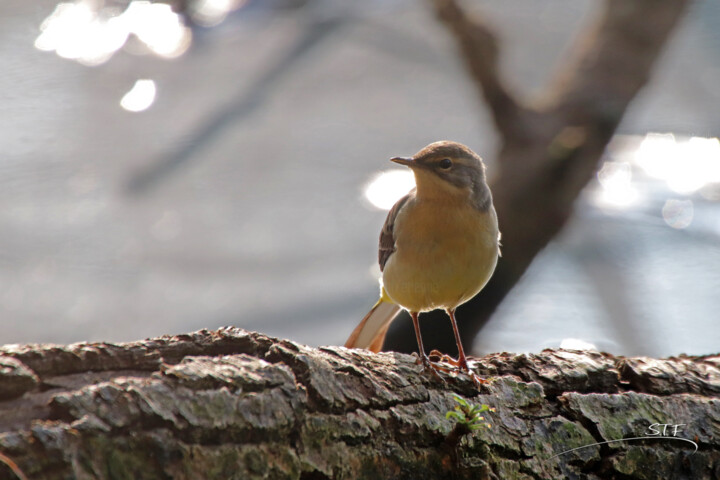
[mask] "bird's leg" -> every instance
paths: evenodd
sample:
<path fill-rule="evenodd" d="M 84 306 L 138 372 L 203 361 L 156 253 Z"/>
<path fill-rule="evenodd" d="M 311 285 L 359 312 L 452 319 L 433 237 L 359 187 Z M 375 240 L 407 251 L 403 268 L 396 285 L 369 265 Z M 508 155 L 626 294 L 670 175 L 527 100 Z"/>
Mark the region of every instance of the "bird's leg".
<path fill-rule="evenodd" d="M 472 380 L 474 384 L 478 387 L 487 383 L 487 381 L 481 378 L 469 369 L 469 368 L 460 337 L 455 317 L 455 309 L 448 309 L 446 311 L 450 318 L 452 325 L 458 350 L 459 353 L 457 362 L 449 362 L 457 366 L 459 366 L 461 370 L 465 372 Z"/>
<path fill-rule="evenodd" d="M 425 371 L 432 373 L 435 377 L 440 378 L 439 374 L 435 367 L 431 362 L 425 353 L 424 346 L 422 341 L 417 312 L 409 312 L 412 319 L 416 335 L 417 343 L 418 343 L 419 355 Z"/>
<path fill-rule="evenodd" d="M 456 321 L 455 316 L 455 309 L 447 309 L 446 312 L 449 316 L 451 321 L 455 338 L 458 351 L 458 365 L 460 369 L 469 374 L 471 373 L 468 366 L 462 343 Z"/>

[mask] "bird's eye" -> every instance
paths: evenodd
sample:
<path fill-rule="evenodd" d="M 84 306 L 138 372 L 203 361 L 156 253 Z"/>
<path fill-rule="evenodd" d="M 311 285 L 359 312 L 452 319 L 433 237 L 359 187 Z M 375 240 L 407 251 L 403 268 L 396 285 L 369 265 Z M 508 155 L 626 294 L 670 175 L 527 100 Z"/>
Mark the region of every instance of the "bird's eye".
<path fill-rule="evenodd" d="M 452 167 L 452 162 L 449 158 L 445 158 L 441 160 L 440 160 L 439 164 L 438 164 L 440 168 L 446 170 Z"/>

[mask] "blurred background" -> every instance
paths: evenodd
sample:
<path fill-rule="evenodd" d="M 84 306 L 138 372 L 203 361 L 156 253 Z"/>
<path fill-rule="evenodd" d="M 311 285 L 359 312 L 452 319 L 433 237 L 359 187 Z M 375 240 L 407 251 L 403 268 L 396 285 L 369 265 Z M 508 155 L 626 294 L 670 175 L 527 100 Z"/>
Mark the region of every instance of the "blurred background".
<path fill-rule="evenodd" d="M 467 144 L 486 159 L 491 176 L 498 139 L 448 31 L 437 21 L 427 3 L 408 0 L 277 0 L 273 1 L 197 0 L 170 5 L 134 0 L 80 0 L 72 2 L 3 0 L 0 10 L 1 115 L 0 120 L 0 306 L 2 343 L 119 341 L 233 325 L 313 345 L 341 344 L 377 298 L 377 239 L 389 205 L 412 186 L 412 179 L 387 161 L 392 156 L 412 154 L 431 141 L 447 138 Z M 697 1 L 669 43 L 649 85 L 633 103 L 596 176 L 576 204 L 575 216 L 559 236 L 542 252 L 475 341 L 474 352 L 535 351 L 554 346 L 592 346 L 618 354 L 676 355 L 718 352 L 720 341 L 720 29 L 720 2 Z M 599 1 L 484 0 L 478 3 L 501 39 L 505 76 L 522 92 L 537 92 L 566 55 L 577 32 L 597 14 Z"/>

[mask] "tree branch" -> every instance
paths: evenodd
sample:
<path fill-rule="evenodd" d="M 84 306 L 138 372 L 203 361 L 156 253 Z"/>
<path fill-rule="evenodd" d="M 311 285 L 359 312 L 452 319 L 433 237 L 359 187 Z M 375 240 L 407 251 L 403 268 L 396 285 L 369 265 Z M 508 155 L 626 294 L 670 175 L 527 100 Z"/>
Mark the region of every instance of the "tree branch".
<path fill-rule="evenodd" d="M 433 0 L 437 15 L 452 31 L 455 35 L 463 57 L 471 74 L 484 98 L 492 114 L 493 119 L 498 130 L 503 137 L 510 138 L 521 138 L 525 135 L 524 126 L 523 108 L 511 93 L 501 77 L 499 65 L 499 48 L 497 38 L 490 28 L 478 18 L 470 18 L 455 0 Z"/>
<path fill-rule="evenodd" d="M 572 124 L 593 122 L 612 132 L 621 119 L 628 105 L 644 85 L 649 81 L 653 67 L 669 38 L 690 4 L 692 0 L 605 0 L 603 12 L 580 40 L 570 58 L 559 70 L 555 80 L 549 89 L 552 100 L 548 109 L 563 116 L 566 123 Z"/>
<path fill-rule="evenodd" d="M 676 359 L 622 358 L 596 352 L 548 350 L 536 355 L 496 354 L 472 361 L 475 371 L 490 378 L 480 392 L 467 376 L 447 376 L 445 382 L 423 373 L 414 356 L 392 353 L 378 354 L 338 347 L 312 348 L 235 328 L 228 328 L 121 344 L 96 344 L 7 346 L 0 349 L 0 358 L 14 361 L 19 368 L 0 370 L 3 383 L 26 371 L 38 380 L 0 403 L 0 452 L 14 461 L 29 479 L 44 480 L 72 478 L 203 479 L 415 478 L 419 479 L 596 478 L 648 478 L 645 465 L 653 464 L 655 477 L 710 479 L 720 460 L 720 426 L 715 405 L 720 394 L 720 356 Z M 445 415 L 457 406 L 456 393 L 474 405 L 487 404 L 496 410 L 482 414 L 490 426 L 471 435 L 469 424 Z M 677 436 L 693 440 L 701 448 L 692 456 L 690 444 L 659 438 L 636 442 L 616 441 L 645 434 L 652 423 L 686 424 Z M 0 479 L 17 479 L 7 466 L 0 465 Z M 612 448 L 594 444 L 613 440 Z"/>

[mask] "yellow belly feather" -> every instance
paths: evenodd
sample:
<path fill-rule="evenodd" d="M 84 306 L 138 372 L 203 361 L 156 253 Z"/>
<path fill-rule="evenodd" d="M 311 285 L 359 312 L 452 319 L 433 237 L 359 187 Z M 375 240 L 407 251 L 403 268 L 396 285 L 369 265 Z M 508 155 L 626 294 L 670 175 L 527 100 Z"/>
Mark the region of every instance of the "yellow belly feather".
<path fill-rule="evenodd" d="M 452 202 L 423 201 L 416 198 L 407 202 L 397 217 L 394 228 L 396 250 L 387 261 L 383 274 L 384 293 L 394 302 L 410 311 L 423 312 L 439 308 L 452 309 L 474 297 L 486 284 L 495 268 L 498 252 L 498 231 L 496 214 L 493 208 L 482 213 L 466 202 Z"/>

